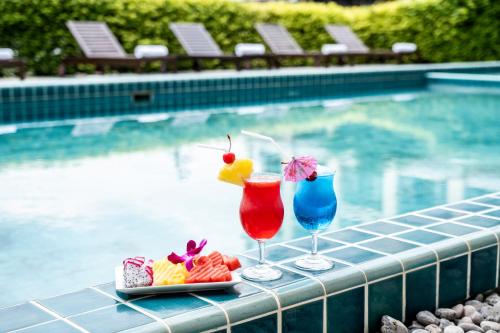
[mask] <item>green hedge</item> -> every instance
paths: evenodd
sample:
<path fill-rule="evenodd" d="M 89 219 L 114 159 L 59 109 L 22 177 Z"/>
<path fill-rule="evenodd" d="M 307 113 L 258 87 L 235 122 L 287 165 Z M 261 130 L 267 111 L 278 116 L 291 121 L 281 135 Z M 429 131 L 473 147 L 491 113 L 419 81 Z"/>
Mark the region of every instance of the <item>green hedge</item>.
<path fill-rule="evenodd" d="M 333 4 L 301 3 L 241 3 L 228 0 L 2 0 L 0 4 L 0 46 L 16 48 L 21 56 L 28 59 L 30 69 L 37 74 L 54 74 L 59 60 L 53 53 L 54 48 L 62 48 L 62 55 L 74 55 L 79 53 L 78 48 L 65 26 L 66 20 L 105 20 L 127 50 L 131 52 L 137 43 L 158 43 L 167 45 L 172 53 L 182 53 L 182 49 L 168 28 L 169 22 L 186 21 L 202 22 L 225 51 L 232 52 L 237 42 L 262 42 L 253 27 L 256 22 L 278 22 L 286 26 L 305 50 L 318 50 L 323 43 L 332 43 L 331 39 L 324 30 L 323 25 L 327 23 L 344 23 L 350 25 L 369 46 L 376 48 L 388 48 L 396 41 L 411 41 L 417 43 L 424 59 L 432 62 L 500 59 L 500 0 L 400 0 L 363 7 L 343 7 Z"/>

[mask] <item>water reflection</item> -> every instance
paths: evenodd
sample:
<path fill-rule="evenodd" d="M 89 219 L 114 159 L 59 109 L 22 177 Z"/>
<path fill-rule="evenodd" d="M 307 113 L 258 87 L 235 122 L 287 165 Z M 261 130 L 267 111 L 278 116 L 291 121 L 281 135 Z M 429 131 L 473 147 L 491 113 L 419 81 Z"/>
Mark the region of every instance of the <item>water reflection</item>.
<path fill-rule="evenodd" d="M 405 97 L 382 96 L 376 99 L 316 101 L 298 104 L 216 111 L 210 114 L 175 114 L 158 117 L 141 117 L 139 121 L 114 119 L 111 126 L 92 131 L 81 124 L 76 137 L 74 124 L 45 128 L 21 128 L 0 135 L 0 266 L 4 273 L 0 278 L 3 296 L 0 306 L 17 303 L 26 298 L 44 297 L 111 280 L 113 267 L 126 256 L 143 255 L 156 258 L 183 247 L 187 239 L 209 238 L 209 247 L 231 253 L 255 246 L 239 226 L 238 208 L 241 195 L 241 188 L 217 182 L 215 178 L 222 161 L 219 153 L 196 148 L 198 142 L 225 146 L 225 133 L 235 134 L 234 149 L 238 155 L 254 158 L 258 170 L 279 172 L 280 159 L 272 146 L 236 135 L 243 128 L 274 136 L 291 154 L 310 154 L 337 171 L 336 185 L 339 207 L 332 229 L 482 194 L 500 189 L 500 149 L 497 135 L 500 122 L 498 115 L 499 96 L 492 94 L 467 94 L 416 92 Z M 282 240 L 307 235 L 294 219 L 291 207 L 295 184 L 283 184 L 283 198 L 286 208 L 284 225 L 275 240 Z M 39 279 L 33 281 L 33 270 Z"/>

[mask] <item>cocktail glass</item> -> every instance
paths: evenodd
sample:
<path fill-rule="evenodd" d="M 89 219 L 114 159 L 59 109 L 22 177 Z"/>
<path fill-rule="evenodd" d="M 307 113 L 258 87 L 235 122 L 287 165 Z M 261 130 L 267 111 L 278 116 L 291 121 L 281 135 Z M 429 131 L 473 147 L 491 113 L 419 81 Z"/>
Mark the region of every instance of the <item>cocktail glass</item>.
<path fill-rule="evenodd" d="M 318 254 L 318 233 L 326 229 L 331 223 L 335 215 L 337 207 L 337 201 L 333 185 L 334 175 L 334 171 L 326 167 L 317 165 L 317 177 L 313 180 L 302 180 L 297 183 L 297 188 L 294 197 L 294 212 L 297 219 L 301 226 L 311 233 L 312 239 L 312 250 L 310 255 L 295 262 L 295 266 L 301 269 L 311 271 L 319 271 L 331 269 L 334 265 L 331 261 Z"/>
<path fill-rule="evenodd" d="M 259 264 L 252 267 L 245 268 L 242 273 L 242 277 L 248 280 L 255 281 L 271 281 L 281 278 L 282 274 L 280 270 L 275 269 L 265 263 L 265 241 L 272 238 L 279 230 L 282 224 L 284 215 L 284 209 L 280 194 L 280 186 L 281 180 L 279 174 L 269 173 L 254 173 L 252 176 L 244 181 L 243 197 L 240 206 L 240 217 L 241 223 L 246 233 L 252 238 L 257 240 L 259 248 Z"/>

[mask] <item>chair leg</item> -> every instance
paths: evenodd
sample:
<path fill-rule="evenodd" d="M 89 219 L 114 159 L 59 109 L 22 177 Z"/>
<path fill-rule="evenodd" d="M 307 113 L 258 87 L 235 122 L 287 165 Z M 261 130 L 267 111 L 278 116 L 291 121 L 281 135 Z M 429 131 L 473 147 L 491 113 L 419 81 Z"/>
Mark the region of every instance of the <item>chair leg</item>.
<path fill-rule="evenodd" d="M 337 63 L 340 67 L 341 66 L 345 65 L 346 61 L 344 56 L 340 55 L 337 58 Z"/>
<path fill-rule="evenodd" d="M 201 65 L 199 60 L 198 59 L 194 59 L 193 62 L 193 70 L 196 71 L 201 71 Z"/>
<path fill-rule="evenodd" d="M 235 60 L 235 66 L 237 71 L 240 71 L 242 68 L 242 63 L 241 65 L 242 60 L 238 58 L 236 59 Z"/>

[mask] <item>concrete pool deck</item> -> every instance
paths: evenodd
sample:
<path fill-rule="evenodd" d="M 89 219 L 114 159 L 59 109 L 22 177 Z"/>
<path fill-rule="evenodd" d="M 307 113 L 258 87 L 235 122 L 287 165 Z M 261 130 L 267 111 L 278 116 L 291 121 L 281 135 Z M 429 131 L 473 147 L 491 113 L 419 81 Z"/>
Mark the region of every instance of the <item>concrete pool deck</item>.
<path fill-rule="evenodd" d="M 184 294 L 128 298 L 116 292 L 112 282 L 51 298 L 33 301 L 12 307 L 0 309 L 0 331 L 29 333 L 40 332 L 234 332 L 373 332 L 378 328 L 381 316 L 386 314 L 400 320 L 413 318 L 418 311 L 450 306 L 471 296 L 499 286 L 500 206 L 500 192 L 421 210 L 320 234 L 319 252 L 336 263 L 332 270 L 319 273 L 304 272 L 294 268 L 293 261 L 309 253 L 309 238 L 301 238 L 268 246 L 267 257 L 270 263 L 283 271 L 283 279 L 266 283 L 244 282 L 229 290 Z M 255 264 L 256 250 L 250 250 L 239 256 L 243 265 Z"/>

